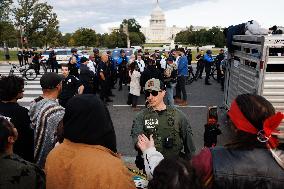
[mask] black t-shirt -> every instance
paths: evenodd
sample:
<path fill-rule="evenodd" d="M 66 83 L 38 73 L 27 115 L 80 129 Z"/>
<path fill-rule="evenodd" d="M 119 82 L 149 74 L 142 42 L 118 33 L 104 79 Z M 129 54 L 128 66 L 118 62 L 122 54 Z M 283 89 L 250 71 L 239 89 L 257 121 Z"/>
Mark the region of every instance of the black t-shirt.
<path fill-rule="evenodd" d="M 49 61 L 56 61 L 56 53 L 52 51 L 51 53 L 50 51 L 49 57 Z"/>
<path fill-rule="evenodd" d="M 78 91 L 78 89 L 82 84 L 78 78 L 72 75 L 68 75 L 62 82 L 62 91 L 60 95 L 59 94 L 59 99 L 64 100 L 66 100 L 73 97 Z"/>
<path fill-rule="evenodd" d="M 11 120 L 10 120 L 14 125 L 18 132 L 18 138 L 14 145 L 14 153 L 15 153 L 20 156 L 24 159 L 28 161 L 33 162 L 34 160 L 34 132 L 30 125 L 31 122 L 28 113 L 28 109 L 25 108 L 16 103 L 9 102 L 7 103 L 0 102 L 0 114 L 3 116 L 11 118 Z"/>

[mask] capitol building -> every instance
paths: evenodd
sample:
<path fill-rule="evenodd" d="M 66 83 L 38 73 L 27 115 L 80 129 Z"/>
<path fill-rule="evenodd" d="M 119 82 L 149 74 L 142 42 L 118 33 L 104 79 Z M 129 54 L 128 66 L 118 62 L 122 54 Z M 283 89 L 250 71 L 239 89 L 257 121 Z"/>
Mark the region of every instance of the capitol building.
<path fill-rule="evenodd" d="M 171 43 L 174 41 L 176 34 L 183 30 L 187 29 L 185 28 L 180 28 L 175 26 L 175 25 L 172 27 L 168 27 L 166 26 L 166 22 L 165 15 L 163 11 L 159 6 L 158 0 L 156 6 L 154 9 L 151 14 L 150 25 L 149 27 L 143 27 L 139 30 L 145 35 L 146 39 L 146 43 Z"/>

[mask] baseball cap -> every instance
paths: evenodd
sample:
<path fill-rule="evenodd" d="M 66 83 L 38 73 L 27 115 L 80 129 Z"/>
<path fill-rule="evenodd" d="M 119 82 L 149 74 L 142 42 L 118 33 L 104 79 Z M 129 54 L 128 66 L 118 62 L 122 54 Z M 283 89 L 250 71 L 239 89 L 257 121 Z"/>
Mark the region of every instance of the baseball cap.
<path fill-rule="evenodd" d="M 158 79 L 153 78 L 149 80 L 148 80 L 145 85 L 145 90 L 158 91 L 164 90 L 165 88 L 164 84 Z"/>
<path fill-rule="evenodd" d="M 44 89 L 52 89 L 56 88 L 57 85 L 61 82 L 63 78 L 58 74 L 53 72 L 49 72 L 44 74 L 43 75 L 40 80 L 40 84 L 43 90 Z"/>

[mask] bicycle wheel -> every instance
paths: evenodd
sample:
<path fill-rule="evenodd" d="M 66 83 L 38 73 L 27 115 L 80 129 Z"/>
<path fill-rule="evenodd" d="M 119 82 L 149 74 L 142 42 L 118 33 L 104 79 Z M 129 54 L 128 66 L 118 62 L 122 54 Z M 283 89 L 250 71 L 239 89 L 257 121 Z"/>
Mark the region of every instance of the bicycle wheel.
<path fill-rule="evenodd" d="M 218 69 L 214 68 L 211 73 L 212 76 L 214 80 L 217 80 L 217 70 Z"/>
<path fill-rule="evenodd" d="M 40 65 L 42 68 L 45 74 L 46 72 L 47 74 L 47 67 L 45 62 L 41 61 L 40 64 Z"/>
<path fill-rule="evenodd" d="M 31 68 L 30 68 L 28 69 L 24 72 L 25 79 L 26 78 L 28 80 L 35 80 L 35 79 L 37 76 L 37 74 L 35 70 Z"/>

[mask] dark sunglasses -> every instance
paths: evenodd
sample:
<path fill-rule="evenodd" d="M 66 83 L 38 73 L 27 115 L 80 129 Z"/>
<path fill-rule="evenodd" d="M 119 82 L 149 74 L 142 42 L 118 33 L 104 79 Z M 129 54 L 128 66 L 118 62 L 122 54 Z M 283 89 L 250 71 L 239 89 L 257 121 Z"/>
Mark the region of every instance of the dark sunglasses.
<path fill-rule="evenodd" d="M 144 91 L 145 92 L 145 96 L 148 97 L 149 97 L 151 93 L 153 97 L 154 96 L 157 96 L 160 91 L 146 91 L 148 90 Z"/>

